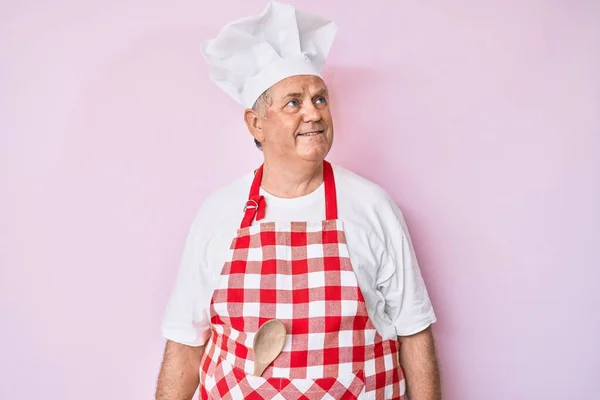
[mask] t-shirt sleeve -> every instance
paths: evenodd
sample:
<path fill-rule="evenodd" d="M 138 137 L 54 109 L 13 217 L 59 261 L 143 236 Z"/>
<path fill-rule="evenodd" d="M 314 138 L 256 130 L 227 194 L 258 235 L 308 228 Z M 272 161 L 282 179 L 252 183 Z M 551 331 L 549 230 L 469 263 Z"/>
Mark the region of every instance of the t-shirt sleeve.
<path fill-rule="evenodd" d="M 385 254 L 382 267 L 379 271 L 377 281 L 378 289 L 385 298 L 385 312 L 394 325 L 398 336 L 408 336 L 422 331 L 437 320 L 419 266 L 405 220 L 400 209 L 392 200 L 388 198 L 388 206 L 382 209 L 387 215 L 382 216 L 384 222 Z"/>
<path fill-rule="evenodd" d="M 210 236 L 205 215 L 205 211 L 202 207 L 197 214 L 188 232 L 175 283 L 168 301 L 161 328 L 163 336 L 172 341 L 192 346 L 202 346 L 207 340 L 210 334 L 209 305 L 211 293 L 206 262 L 206 250 Z"/>

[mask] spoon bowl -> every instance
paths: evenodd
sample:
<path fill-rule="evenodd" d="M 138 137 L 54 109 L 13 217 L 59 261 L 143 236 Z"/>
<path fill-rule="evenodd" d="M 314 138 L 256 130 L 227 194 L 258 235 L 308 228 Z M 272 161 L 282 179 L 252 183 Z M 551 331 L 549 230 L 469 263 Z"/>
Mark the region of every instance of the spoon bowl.
<path fill-rule="evenodd" d="M 261 377 L 264 371 L 277 357 L 281 352 L 284 346 L 286 337 L 286 330 L 285 325 L 279 320 L 273 319 L 264 323 L 257 331 L 254 337 L 253 343 L 254 365 L 254 371 L 253 375 Z"/>

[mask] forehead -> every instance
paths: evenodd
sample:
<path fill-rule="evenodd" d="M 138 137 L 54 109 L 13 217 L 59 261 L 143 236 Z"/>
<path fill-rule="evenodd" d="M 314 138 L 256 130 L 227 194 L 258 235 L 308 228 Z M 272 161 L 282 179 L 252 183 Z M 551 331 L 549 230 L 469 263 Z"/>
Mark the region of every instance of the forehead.
<path fill-rule="evenodd" d="M 313 93 L 328 88 L 324 82 L 320 77 L 312 75 L 298 75 L 286 78 L 272 86 L 270 90 L 271 95 L 276 98 L 285 96 L 289 93 Z"/>

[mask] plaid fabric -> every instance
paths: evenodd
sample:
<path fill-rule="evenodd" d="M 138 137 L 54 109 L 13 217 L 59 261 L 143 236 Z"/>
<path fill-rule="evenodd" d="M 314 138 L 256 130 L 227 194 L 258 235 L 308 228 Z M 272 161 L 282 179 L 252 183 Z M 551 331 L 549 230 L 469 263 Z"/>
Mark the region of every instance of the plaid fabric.
<path fill-rule="evenodd" d="M 210 392 L 210 398 L 221 399 L 284 399 L 288 400 L 307 399 L 345 399 L 350 400 L 364 398 L 365 394 L 364 375 L 362 371 L 357 374 L 349 374 L 337 377 L 314 379 L 297 379 L 291 380 L 287 378 L 263 378 L 250 375 L 234 367 L 225 360 L 220 360 L 216 366 L 214 376 L 215 383 Z"/>
<path fill-rule="evenodd" d="M 219 287 L 214 292 L 210 306 L 212 333 L 200 364 L 201 399 L 383 399 L 404 400 L 404 378 L 398 362 L 397 341 L 382 339 L 371 322 L 350 261 L 342 222 L 338 220 L 333 175 L 330 165 L 326 163 L 324 173 L 327 220 L 317 223 L 297 222 L 278 224 L 271 222 L 251 225 L 258 207 L 249 210 L 230 247 L 231 259 L 222 269 Z M 282 352 L 259 378 L 252 375 L 254 363 L 251 349 L 255 333 L 261 325 L 271 319 L 282 320 L 288 333 Z M 249 198 L 257 197 L 263 168 L 256 175 Z"/>
<path fill-rule="evenodd" d="M 231 261 L 224 264 L 219 287 L 212 296 L 211 307 L 212 334 L 201 366 L 202 398 L 310 399 L 345 398 L 403 399 L 404 383 L 397 356 L 397 341 L 383 340 L 370 322 L 364 301 L 351 265 L 341 220 L 330 220 L 314 224 L 296 222 L 279 226 L 275 223 L 264 223 L 239 230 L 231 246 Z M 289 333 L 283 351 L 265 371 L 262 377 L 251 376 L 253 370 L 252 343 L 256 331 L 264 322 L 275 318 L 281 320 Z M 337 389 L 345 388 L 347 392 L 336 391 L 334 396 L 331 387 L 324 389 L 319 383 L 330 381 L 332 377 L 337 377 Z M 353 377 L 350 382 L 342 382 L 343 377 Z M 307 382 L 314 383 L 307 388 Z"/>

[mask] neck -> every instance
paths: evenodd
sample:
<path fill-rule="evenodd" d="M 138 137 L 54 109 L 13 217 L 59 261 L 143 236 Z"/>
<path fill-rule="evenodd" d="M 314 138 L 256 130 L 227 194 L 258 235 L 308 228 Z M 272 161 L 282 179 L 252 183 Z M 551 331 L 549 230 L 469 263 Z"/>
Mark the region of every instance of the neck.
<path fill-rule="evenodd" d="M 263 176 L 261 186 L 267 192 L 277 197 L 286 198 L 291 198 L 300 197 L 309 194 L 317 189 L 323 182 L 323 161 L 288 164 L 276 162 L 275 163 L 265 160 L 263 170 Z"/>

